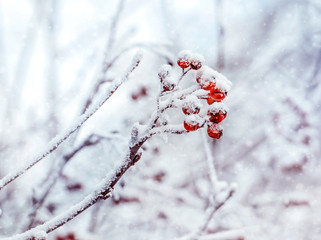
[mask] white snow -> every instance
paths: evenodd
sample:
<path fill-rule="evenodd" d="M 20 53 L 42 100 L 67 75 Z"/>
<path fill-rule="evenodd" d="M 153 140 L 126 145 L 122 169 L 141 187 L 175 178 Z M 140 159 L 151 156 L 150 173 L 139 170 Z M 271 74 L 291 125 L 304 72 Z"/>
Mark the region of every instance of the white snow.
<path fill-rule="evenodd" d="M 163 84 L 174 85 L 175 85 L 176 81 L 174 77 L 172 76 L 167 76 L 164 82 L 166 82 Z"/>
<path fill-rule="evenodd" d="M 178 59 L 182 59 L 192 61 L 196 61 L 202 63 L 206 62 L 205 61 L 204 57 L 203 56 L 203 55 L 196 53 L 194 53 L 188 50 L 182 50 L 178 55 Z"/>
<path fill-rule="evenodd" d="M 224 112 L 228 112 L 229 110 L 228 106 L 225 103 L 221 102 L 214 102 L 213 104 L 209 106 L 209 112 L 213 113 L 214 114 L 220 111 Z"/>
<path fill-rule="evenodd" d="M 185 119 L 184 120 L 188 123 L 195 124 L 199 124 L 200 126 L 205 122 L 204 118 L 203 118 L 196 114 L 193 114 L 189 115 L 185 115 Z"/>
<path fill-rule="evenodd" d="M 47 239 L 47 233 L 45 231 L 41 231 L 41 230 L 39 231 L 34 231 L 33 237 L 34 235 L 35 239 L 36 240 L 43 240 Z"/>
<path fill-rule="evenodd" d="M 197 70 L 196 75 L 196 76 L 200 77 L 204 79 L 215 79 L 216 87 L 217 88 L 223 91 L 229 92 L 232 87 L 232 82 L 230 81 L 222 74 L 207 66 L 203 66 L 201 69 Z"/>
<path fill-rule="evenodd" d="M 173 68 L 169 65 L 167 64 L 163 64 L 165 65 L 162 65 L 158 72 L 158 76 L 162 79 L 164 79 L 168 76 L 169 76 L 172 69 Z"/>
<path fill-rule="evenodd" d="M 196 61 L 201 63 L 202 65 L 205 61 L 205 60 L 203 56 L 203 55 L 195 53 L 194 52 L 191 56 L 191 61 Z"/>
<path fill-rule="evenodd" d="M 183 50 L 179 52 L 178 55 L 178 59 L 191 60 L 192 56 L 194 55 L 191 51 L 187 50 Z"/>
<path fill-rule="evenodd" d="M 201 108 L 203 104 L 201 103 L 200 99 L 198 99 L 196 95 L 192 94 L 191 95 L 187 95 L 185 99 L 182 101 L 184 106 L 189 106 L 193 108 L 196 107 Z"/>

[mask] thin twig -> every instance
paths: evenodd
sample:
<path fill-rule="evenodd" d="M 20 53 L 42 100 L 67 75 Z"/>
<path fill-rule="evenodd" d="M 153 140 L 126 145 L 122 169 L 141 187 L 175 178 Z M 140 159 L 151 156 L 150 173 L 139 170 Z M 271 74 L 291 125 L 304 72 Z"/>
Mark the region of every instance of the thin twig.
<path fill-rule="evenodd" d="M 184 71 L 184 68 L 182 74 L 177 83 L 178 86 L 179 84 L 187 73 L 192 69 L 190 67 L 188 70 Z"/>
<path fill-rule="evenodd" d="M 226 198 L 222 201 L 216 204 L 217 205 L 212 205 L 211 207 L 207 208 L 206 215 L 203 222 L 200 226 L 198 230 L 196 232 L 183 237 L 179 238 L 179 240 L 197 240 L 203 233 L 207 229 L 208 225 L 216 212 L 224 205 L 225 205 L 228 200 L 232 197 L 234 193 L 234 189 L 230 189 L 229 193 Z"/>
<path fill-rule="evenodd" d="M 109 39 L 108 37 L 107 45 L 105 51 L 105 61 L 104 66 L 108 65 L 108 57 L 106 56 L 110 55 L 110 52 L 115 42 L 115 39 L 117 27 L 121 13 L 124 7 L 125 0 L 120 0 L 120 1 L 117 7 L 117 10 L 113 18 L 112 17 L 112 22 L 110 28 Z M 106 72 L 107 70 L 107 69 L 103 67 L 103 72 Z"/>
<path fill-rule="evenodd" d="M 70 159 L 83 148 L 97 143 L 98 142 L 91 143 L 89 138 L 87 139 L 82 146 L 77 148 L 71 153 L 67 156 L 63 156 L 62 163 L 56 169 L 54 168 L 50 175 L 42 184 L 42 185 L 50 180 L 50 184 L 46 184 L 47 188 L 44 192 L 44 194 L 37 199 L 37 203 L 34 210 L 31 212 L 30 217 L 31 219 L 27 229 L 29 229 L 33 226 L 38 210 L 40 209 L 51 191 L 51 190 L 56 184 L 58 179 L 61 175 L 65 166 Z M 124 6 L 124 0 L 120 0 L 116 13 L 112 19 L 112 23 L 110 29 L 109 38 L 106 45 L 102 70 L 102 75 L 105 75 L 109 68 L 111 68 L 116 60 L 121 56 L 122 52 L 114 58 L 112 60 L 108 60 L 109 56 L 111 50 L 115 40 L 114 38 L 118 23 L 121 12 Z M 84 114 L 88 108 L 92 105 L 93 101 L 100 89 L 100 87 L 107 81 L 102 77 L 98 79 L 98 80 L 91 93 L 88 97 L 82 110 L 81 114 Z M 73 135 L 68 144 L 72 145 L 76 139 L 78 132 Z"/>
<path fill-rule="evenodd" d="M 207 229 L 208 225 L 212 218 L 215 212 L 221 208 L 233 195 L 234 194 L 234 190 L 230 190 L 229 194 L 228 195 L 225 200 L 219 203 L 215 206 L 209 209 L 208 209 L 207 213 L 207 217 L 206 217 L 203 225 L 201 229 L 200 228 L 200 233 L 202 233 Z"/>
<path fill-rule="evenodd" d="M 42 232 L 49 233 L 62 226 L 96 203 L 99 199 L 108 199 L 111 195 L 112 190 L 116 184 L 121 178 L 125 172 L 139 160 L 142 155 L 138 153 L 143 144 L 153 136 L 148 136 L 144 135 L 144 136 L 131 141 L 131 143 L 125 158 L 121 163 L 104 178 L 95 190 L 84 199 L 80 202 L 72 207 L 67 211 L 47 222 L 23 233 L 5 239 L 16 240 L 23 240 L 32 238 L 38 232 Z M 138 129 L 134 128 L 133 127 L 132 136 L 136 136 L 138 134 L 134 132 Z"/>
<path fill-rule="evenodd" d="M 42 152 L 41 154 L 34 158 L 32 162 L 14 172 L 15 173 L 10 173 L 0 180 L 0 190 L 5 186 L 23 174 L 32 167 L 51 153 L 53 152 L 67 139 L 85 123 L 93 114 L 97 112 L 97 111 L 113 94 L 129 77 L 132 72 L 137 68 L 141 60 L 141 55 L 135 55 L 133 64 L 123 77 L 120 82 L 113 84 L 106 93 L 102 95 L 102 96 L 97 103 L 88 108 L 86 112 L 79 117 L 69 128 L 64 131 L 64 133 L 54 138 Z"/>
<path fill-rule="evenodd" d="M 122 9 L 123 9 L 125 0 L 121 0 L 118 5 L 117 10 L 113 18 L 112 19 L 112 23 L 111 23 L 109 36 L 106 47 L 104 53 L 103 65 L 101 71 L 101 76 L 94 86 L 92 91 L 88 98 L 87 99 L 83 108 L 83 113 L 85 112 L 87 108 L 91 105 L 93 100 L 95 96 L 98 92 L 100 88 L 101 85 L 106 81 L 104 75 L 105 77 L 106 72 L 112 67 L 115 62 L 125 51 L 122 52 L 112 59 L 110 59 L 111 51 L 115 41 L 115 38 L 117 27 L 121 13 Z"/>
<path fill-rule="evenodd" d="M 47 180 L 51 179 L 51 181 L 48 185 L 42 196 L 37 199 L 34 196 L 33 200 L 34 198 L 36 201 L 33 207 L 32 211 L 29 215 L 30 222 L 29 223 L 27 229 L 29 229 L 33 227 L 35 222 L 38 211 L 43 205 L 47 197 L 56 183 L 58 179 L 62 174 L 63 167 L 60 167 L 58 171 L 54 174 Z M 62 165 L 64 165 L 72 158 L 83 149 L 86 147 L 93 146 L 97 144 L 101 141 L 102 138 L 97 136 L 93 134 L 88 137 L 85 141 L 71 152 L 70 153 L 63 156 L 63 161 Z"/>
<path fill-rule="evenodd" d="M 155 127 L 149 131 L 151 137 L 152 136 L 156 134 L 167 133 L 175 134 L 179 134 L 188 133 L 188 131 L 184 129 L 182 124 L 178 124 L 180 125 L 168 125 L 159 127 Z"/>
<path fill-rule="evenodd" d="M 126 157 L 124 161 L 101 182 L 96 190 L 90 194 L 83 200 L 69 209 L 65 212 L 61 214 L 49 221 L 37 227 L 18 235 L 13 236 L 6 239 L 14 240 L 31 239 L 38 232 L 42 232 L 49 233 L 62 226 L 73 219 L 81 213 L 96 203 L 99 199 L 107 199 L 111 196 L 111 192 L 116 183 L 118 182 L 121 177 L 130 167 L 134 165 L 136 161 L 133 149 L 131 151 Z"/>
<path fill-rule="evenodd" d="M 217 189 L 217 184 L 218 180 L 216 170 L 214 165 L 214 161 L 213 156 L 211 152 L 211 150 L 209 146 L 208 139 L 204 130 L 206 129 L 202 129 L 201 133 L 202 137 L 203 145 L 205 149 L 205 152 L 208 165 L 209 173 L 209 175 L 211 182 L 213 190 L 212 193 L 215 193 Z M 215 194 L 211 194 L 212 197 Z"/>

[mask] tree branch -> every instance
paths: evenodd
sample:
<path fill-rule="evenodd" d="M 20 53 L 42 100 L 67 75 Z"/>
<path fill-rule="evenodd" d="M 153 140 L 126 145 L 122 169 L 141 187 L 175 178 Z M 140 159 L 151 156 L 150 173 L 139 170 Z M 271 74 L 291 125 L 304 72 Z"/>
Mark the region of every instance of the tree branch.
<path fill-rule="evenodd" d="M 33 227 L 35 222 L 38 211 L 43 205 L 51 190 L 55 185 L 58 179 L 61 175 L 62 173 L 63 167 L 59 167 L 58 171 L 55 171 L 53 175 L 50 179 L 50 182 L 41 196 L 37 198 L 34 196 L 32 201 L 33 203 L 33 207 L 32 211 L 29 215 L 29 219 L 30 219 L 27 229 L 28 230 Z M 98 144 L 103 138 L 103 137 L 98 135 L 92 134 L 80 145 L 72 151 L 69 153 L 63 156 L 63 161 L 62 166 L 63 166 L 72 158 L 84 148 Z"/>
<path fill-rule="evenodd" d="M 142 55 L 138 54 L 134 57 L 132 65 L 121 80 L 120 82 L 113 84 L 106 93 L 101 96 L 97 103 L 88 108 L 85 113 L 80 116 L 72 125 L 61 134 L 54 138 L 42 152 L 29 163 L 16 171 L 16 172 L 9 174 L 0 180 L 0 190 L 8 184 L 13 181 L 20 176 L 51 153 L 55 151 L 59 146 L 75 132 L 95 113 L 98 111 L 98 110 L 113 94 L 129 77 L 132 72 L 136 69 L 141 61 Z"/>
<path fill-rule="evenodd" d="M 206 213 L 206 215 L 203 222 L 200 226 L 198 230 L 195 232 L 182 237 L 177 239 L 178 240 L 198 240 L 204 231 L 207 229 L 208 225 L 216 212 L 232 197 L 235 191 L 232 187 L 229 191 L 229 192 L 225 199 L 219 202 L 215 205 L 213 205 L 207 208 Z"/>
<path fill-rule="evenodd" d="M 29 239 L 33 238 L 38 232 L 42 232 L 49 233 L 62 226 L 96 203 L 99 199 L 108 199 L 111 195 L 112 190 L 116 184 L 127 170 L 137 162 L 140 158 L 141 154 L 137 153 L 148 138 L 144 137 L 136 140 L 134 144 L 131 145 L 126 156 L 122 162 L 104 178 L 95 190 L 80 202 L 72 207 L 66 212 L 61 214 L 49 221 L 32 229 L 21 234 L 16 235 L 6 239 L 8 240 Z"/>

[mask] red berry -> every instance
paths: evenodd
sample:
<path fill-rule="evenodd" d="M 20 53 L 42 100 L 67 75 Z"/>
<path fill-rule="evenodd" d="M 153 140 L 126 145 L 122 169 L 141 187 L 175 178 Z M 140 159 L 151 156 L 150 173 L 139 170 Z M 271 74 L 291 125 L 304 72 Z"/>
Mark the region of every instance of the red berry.
<path fill-rule="evenodd" d="M 196 60 L 192 60 L 190 63 L 191 70 L 192 69 L 197 70 L 201 68 L 202 66 L 201 62 Z"/>
<path fill-rule="evenodd" d="M 185 59 L 178 59 L 177 63 L 179 67 L 184 68 L 182 69 L 187 68 L 190 66 L 190 61 Z"/>
<path fill-rule="evenodd" d="M 215 101 L 213 97 L 209 94 L 208 93 L 207 102 L 209 105 L 210 105 L 214 103 Z"/>
<path fill-rule="evenodd" d="M 197 77 L 196 80 L 200 85 L 202 89 L 210 91 L 215 88 L 216 84 L 212 79 L 204 79 L 200 77 Z"/>
<path fill-rule="evenodd" d="M 173 85 L 163 85 L 163 90 L 164 92 L 173 90 L 175 86 Z"/>
<path fill-rule="evenodd" d="M 220 102 L 224 99 L 226 95 L 221 91 L 217 89 L 212 89 L 208 95 L 207 101 L 209 105 L 213 104 L 215 102 Z"/>
<path fill-rule="evenodd" d="M 195 131 L 199 129 L 200 127 L 199 123 L 191 123 L 184 121 L 184 127 L 188 132 L 193 131 Z"/>
<path fill-rule="evenodd" d="M 168 91 L 172 91 L 175 87 L 176 85 L 173 83 L 169 81 L 165 80 L 162 82 L 162 87 L 164 92 Z"/>
<path fill-rule="evenodd" d="M 221 122 L 226 118 L 227 112 L 225 112 L 221 111 L 221 110 L 215 113 L 214 113 L 209 110 L 208 112 L 209 120 L 214 123 L 219 123 Z"/>
<path fill-rule="evenodd" d="M 215 93 L 211 93 L 211 96 L 218 102 L 222 101 L 225 97 L 225 94 L 222 92 L 213 92 Z"/>
<path fill-rule="evenodd" d="M 185 115 L 196 114 L 198 114 L 200 112 L 200 108 L 194 104 L 188 103 L 187 103 L 183 105 L 182 110 Z"/>
<path fill-rule="evenodd" d="M 208 126 L 207 130 L 208 136 L 215 139 L 219 139 L 223 134 L 223 129 L 219 126 L 216 124 L 210 123 Z"/>

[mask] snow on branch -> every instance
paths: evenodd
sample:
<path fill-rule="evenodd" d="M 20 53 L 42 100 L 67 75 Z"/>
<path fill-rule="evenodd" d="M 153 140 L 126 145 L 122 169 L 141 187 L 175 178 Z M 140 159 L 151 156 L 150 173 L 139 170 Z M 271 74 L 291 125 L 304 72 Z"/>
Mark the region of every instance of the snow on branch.
<path fill-rule="evenodd" d="M 12 173 L 10 173 L 0 180 L 0 190 L 8 184 L 13 181 L 20 176 L 51 153 L 53 152 L 66 140 L 84 124 L 93 114 L 97 112 L 100 108 L 113 94 L 129 77 L 132 72 L 137 68 L 142 59 L 142 55 L 139 51 L 135 56 L 131 65 L 124 76 L 123 76 L 119 82 L 115 82 L 100 98 L 97 102 L 87 109 L 85 113 L 80 116 L 77 120 L 72 123 L 70 127 L 66 129 L 63 133 L 57 136 L 53 139 L 50 142 L 45 148 L 30 161 L 28 161 L 28 164 L 19 169 Z"/>
<path fill-rule="evenodd" d="M 180 134 L 187 133 L 188 131 L 184 129 L 182 125 L 166 125 L 164 126 L 158 127 L 151 129 L 150 134 L 151 136 L 156 134 L 167 133 L 176 134 Z"/>
<path fill-rule="evenodd" d="M 225 205 L 228 200 L 232 197 L 235 191 L 235 187 L 236 186 L 232 185 L 227 192 L 225 190 L 225 197 L 219 201 L 215 204 L 210 205 L 206 210 L 205 216 L 203 222 L 195 232 L 184 236 L 177 239 L 178 240 L 195 240 L 200 239 L 201 235 L 204 233 L 208 226 L 208 225 L 216 212 L 224 205 Z"/>
<path fill-rule="evenodd" d="M 88 195 L 82 201 L 75 205 L 65 212 L 50 220 L 45 223 L 23 233 L 7 238 L 2 240 L 19 240 L 30 239 L 36 236 L 38 232 L 42 232 L 49 233 L 62 226 L 96 203 L 99 200 L 104 199 L 104 200 L 109 198 L 115 185 L 120 179 L 125 172 L 139 160 L 140 156 L 138 152 L 140 148 L 147 139 L 138 139 L 132 147 L 130 147 L 126 156 L 123 161 L 120 162 L 117 167 L 110 171 L 108 175 L 103 179 L 93 192 Z"/>
<path fill-rule="evenodd" d="M 126 156 L 109 173 L 96 187 L 96 189 L 81 201 L 65 212 L 46 222 L 36 227 L 25 232 L 6 239 L 9 240 L 20 240 L 31 239 L 49 233 L 62 226 L 73 219 L 100 200 L 107 199 L 111 196 L 114 187 L 128 169 L 140 160 L 142 154 L 141 148 L 145 142 L 154 136 L 165 133 L 180 134 L 194 131 L 208 124 L 207 132 L 210 137 L 217 139 L 222 135 L 222 130 L 216 125 L 226 118 L 226 113 L 220 104 L 215 104 L 210 108 L 199 104 L 199 95 L 195 92 L 200 90 L 200 86 L 194 87 L 181 91 L 176 88 L 178 86 L 173 81 L 169 81 L 170 69 L 167 67 L 165 72 L 159 73 L 161 88 L 160 94 L 157 98 L 157 108 L 151 116 L 146 125 L 135 124 L 132 129 L 131 135 Z M 126 81 L 139 64 L 141 60 L 141 54 L 137 54 L 132 65 L 120 82 L 112 87 L 97 103 L 87 110 L 85 114 L 81 116 L 79 121 L 70 127 L 65 133 L 53 140 L 46 151 L 31 164 L 17 172 L 6 177 L 1 182 L 1 188 L 22 174 L 54 150 L 75 131 L 80 128 L 82 124 L 100 108 L 103 104 L 118 88 L 122 83 Z M 226 185 L 220 187 L 215 197 L 216 203 L 211 204 L 207 210 L 204 221 L 196 233 L 191 236 L 195 237 L 200 236 L 206 229 L 215 212 L 223 206 L 227 200 L 231 198 L 235 190 L 233 187 L 228 188 Z M 177 107 L 185 103 L 182 109 L 186 117 L 183 124 L 169 124 L 166 117 L 164 115 L 166 110 Z M 202 90 L 210 91 L 207 97 L 212 99 L 207 105 L 223 101 L 227 93 L 215 88 L 215 78 L 212 78 L 211 88 L 203 88 L 201 85 Z M 197 60 L 199 58 L 192 58 L 189 69 L 183 71 L 182 75 L 179 80 L 183 79 L 191 69 L 196 70 L 202 67 L 201 62 Z M 212 182 L 217 185 L 216 178 Z M 201 106 L 204 110 L 200 111 Z"/>
<path fill-rule="evenodd" d="M 219 232 L 212 234 L 205 235 L 200 237 L 199 240 L 241 240 L 245 239 L 245 231 L 242 229 L 234 229 L 236 230 L 231 230 L 220 232 Z"/>

